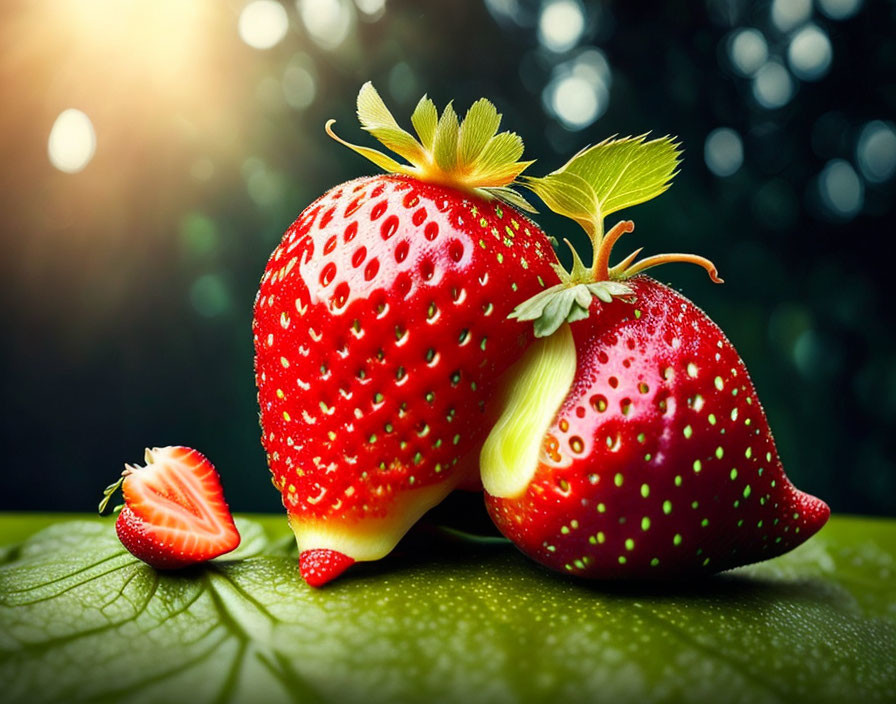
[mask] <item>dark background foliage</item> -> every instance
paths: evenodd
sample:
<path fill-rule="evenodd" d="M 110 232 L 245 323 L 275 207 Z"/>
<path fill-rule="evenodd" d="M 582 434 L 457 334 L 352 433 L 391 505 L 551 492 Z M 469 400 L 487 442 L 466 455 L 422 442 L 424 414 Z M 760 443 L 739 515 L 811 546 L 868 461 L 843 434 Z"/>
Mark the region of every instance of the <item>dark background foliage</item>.
<path fill-rule="evenodd" d="M 251 306 L 267 257 L 288 224 L 314 198 L 341 181 L 372 172 L 372 166 L 324 136 L 323 122 L 333 116 L 346 139 L 365 141 L 352 115 L 357 88 L 370 78 L 403 123 L 424 91 L 442 105 L 452 98 L 461 110 L 483 94 L 498 103 L 507 127 L 523 135 L 537 175 L 556 167 L 577 149 L 613 134 L 675 133 L 687 149 L 682 169 L 666 196 L 625 213 L 638 224 L 630 244 L 651 251 L 695 251 L 714 259 L 727 283 L 714 287 L 701 271 L 682 265 L 663 269 L 658 277 L 682 289 L 724 328 L 750 367 L 791 479 L 841 512 L 896 514 L 896 321 L 885 249 L 894 229 L 896 178 L 896 4 L 882 0 L 714 0 L 657 4 L 568 0 L 302 0 L 284 5 L 287 33 L 270 49 L 249 46 L 276 37 L 282 15 L 251 14 L 246 2 L 19 2 L 0 8 L 0 158 L 2 162 L 0 261 L 0 382 L 3 386 L 1 509 L 91 510 L 124 461 L 139 461 L 144 445 L 185 444 L 201 449 L 218 465 L 233 510 L 278 510 L 260 446 L 252 375 Z M 58 170 L 48 158 L 48 139 L 58 116 L 69 107 L 84 111 L 95 129 L 96 154 L 77 174 Z M 542 220 L 552 235 L 573 235 L 571 224 L 547 215 Z M 55 146 L 77 162 L 77 130 Z"/>

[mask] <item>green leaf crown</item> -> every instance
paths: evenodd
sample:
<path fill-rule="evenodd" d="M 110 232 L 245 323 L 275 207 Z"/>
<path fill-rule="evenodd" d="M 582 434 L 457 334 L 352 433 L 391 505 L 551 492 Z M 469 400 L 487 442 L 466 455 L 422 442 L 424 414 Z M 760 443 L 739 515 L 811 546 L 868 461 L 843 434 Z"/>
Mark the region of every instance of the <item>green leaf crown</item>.
<path fill-rule="evenodd" d="M 680 144 L 668 136 L 648 141 L 645 134 L 636 137 L 610 138 L 579 152 L 557 170 L 543 177 L 522 177 L 522 185 L 535 193 L 550 209 L 575 221 L 584 229 L 592 244 L 592 264 L 587 268 L 567 238 L 565 241 L 572 252 L 573 264 L 569 272 L 558 263 L 555 267 L 561 282 L 519 305 L 509 316 L 522 321 L 534 321 L 535 334 L 540 337 L 550 335 L 566 322 L 574 322 L 588 317 L 593 298 L 609 303 L 615 298 L 633 298 L 633 290 L 625 281 L 648 268 L 672 261 L 687 261 L 705 267 L 713 281 L 720 282 L 714 265 L 703 257 L 680 253 L 657 255 L 636 261 L 640 248 L 611 267 L 609 261 L 613 246 L 621 236 L 634 230 L 632 221 L 622 221 L 605 233 L 604 218 L 612 213 L 654 198 L 668 189 L 680 163 Z"/>
<path fill-rule="evenodd" d="M 405 165 L 378 150 L 349 143 L 336 135 L 332 128 L 334 120 L 327 121 L 326 131 L 333 138 L 388 172 L 407 175 L 425 181 L 476 193 L 482 197 L 498 199 L 533 213 L 533 207 L 511 186 L 532 161 L 520 161 L 524 148 L 522 139 L 513 132 L 498 132 L 502 116 L 488 99 L 482 98 L 474 102 L 461 122 L 450 102 L 440 116 L 432 100 L 425 96 L 419 101 L 410 119 L 418 137 L 401 128 L 372 84 L 368 82 L 362 86 L 357 99 L 357 114 L 362 127 L 393 152 L 407 161 Z"/>

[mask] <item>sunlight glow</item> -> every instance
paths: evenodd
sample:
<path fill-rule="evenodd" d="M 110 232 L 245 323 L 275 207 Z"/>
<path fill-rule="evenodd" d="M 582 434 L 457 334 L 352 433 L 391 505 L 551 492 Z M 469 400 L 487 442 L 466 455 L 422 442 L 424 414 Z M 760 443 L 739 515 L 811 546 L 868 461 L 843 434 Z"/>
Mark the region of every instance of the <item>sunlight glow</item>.
<path fill-rule="evenodd" d="M 96 148 L 96 139 L 93 126 L 89 118 L 84 112 L 74 109 L 66 109 L 58 116 L 51 129 L 48 141 L 48 154 L 51 164 L 61 171 L 68 173 L 77 173 L 84 169 L 94 155 Z"/>

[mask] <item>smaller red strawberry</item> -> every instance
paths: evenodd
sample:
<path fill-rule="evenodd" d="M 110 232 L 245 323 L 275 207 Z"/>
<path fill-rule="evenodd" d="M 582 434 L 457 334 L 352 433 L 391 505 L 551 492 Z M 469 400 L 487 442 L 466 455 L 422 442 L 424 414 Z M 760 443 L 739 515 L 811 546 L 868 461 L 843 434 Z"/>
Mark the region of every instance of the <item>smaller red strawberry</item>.
<path fill-rule="evenodd" d="M 626 220 L 603 235 L 603 216 L 664 192 L 677 164 L 677 146 L 669 140 L 627 139 L 605 142 L 580 153 L 559 171 L 528 183 L 550 207 L 582 224 L 594 244 L 593 264 L 587 270 L 573 249 L 573 268 L 559 272 L 562 282 L 520 305 L 510 317 L 534 321 L 539 340 L 511 372 L 503 413 L 482 449 L 481 466 L 488 511 L 499 529 L 530 557 L 553 569 L 588 578 L 646 578 L 706 574 L 774 557 L 802 544 L 822 527 L 831 513 L 825 503 L 796 489 L 786 477 L 761 404 L 742 360 L 718 326 L 685 297 L 640 273 L 658 264 L 681 260 L 703 266 L 715 282 L 721 283 L 711 262 L 695 255 L 667 254 L 636 261 L 637 251 L 612 268 L 608 264 L 614 242 L 635 228 Z"/>
<path fill-rule="evenodd" d="M 121 542 L 134 556 L 158 569 L 176 569 L 203 562 L 233 550 L 240 544 L 240 536 L 224 498 L 218 474 L 209 460 L 196 450 L 180 446 L 146 449 L 144 467 L 126 464 L 120 480 L 107 488 L 99 508 L 101 514 L 114 492 L 121 486 L 125 502 L 116 521 L 116 531 Z"/>

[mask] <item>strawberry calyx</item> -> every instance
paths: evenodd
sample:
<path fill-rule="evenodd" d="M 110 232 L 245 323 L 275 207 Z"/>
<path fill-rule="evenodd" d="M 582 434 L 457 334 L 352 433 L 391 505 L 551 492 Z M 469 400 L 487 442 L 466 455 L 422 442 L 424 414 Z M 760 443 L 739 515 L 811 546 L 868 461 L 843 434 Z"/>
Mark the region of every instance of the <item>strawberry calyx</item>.
<path fill-rule="evenodd" d="M 609 138 L 578 153 L 559 169 L 543 177 L 523 177 L 522 185 L 535 193 L 553 211 L 574 220 L 584 229 L 592 244 L 592 264 L 587 268 L 568 239 L 564 239 L 572 254 L 572 266 L 568 271 L 560 264 L 553 265 L 561 282 L 519 305 L 509 316 L 522 321 L 533 321 L 536 337 L 552 335 L 565 322 L 573 322 L 588 317 L 591 301 L 595 298 L 607 303 L 616 298 L 634 301 L 634 291 L 625 281 L 651 268 L 670 262 L 689 262 L 703 267 L 714 282 L 722 283 L 715 266 L 710 260 L 696 254 L 670 253 L 651 256 L 638 260 L 639 248 L 611 267 L 610 258 L 615 244 L 625 234 L 633 232 L 635 224 L 629 220 L 620 221 L 605 233 L 604 217 L 618 210 L 650 200 L 668 189 L 680 161 L 680 144 L 668 136 L 645 142 L 646 134 L 637 137 Z"/>
<path fill-rule="evenodd" d="M 115 493 L 120 489 L 129 471 L 128 465 L 125 465 L 125 471 L 123 471 L 119 479 L 105 488 L 103 492 L 103 497 L 99 503 L 97 511 L 102 516 L 105 512 L 107 507 Z M 123 505 L 118 505 L 113 510 L 113 512 L 117 512 L 121 509 Z"/>
<path fill-rule="evenodd" d="M 103 516 L 112 498 L 121 488 L 126 478 L 130 475 L 144 468 L 138 465 L 125 463 L 124 468 L 118 480 L 105 488 L 103 492 L 103 497 L 98 506 L 98 513 Z M 144 459 L 147 466 L 152 464 L 155 460 L 153 452 L 150 448 L 146 448 L 144 454 Z M 120 504 L 113 508 L 113 513 L 118 513 L 123 508 L 124 504 Z M 153 448 L 155 451 L 159 448 Z"/>
<path fill-rule="evenodd" d="M 329 136 L 388 172 L 410 176 L 419 180 L 471 192 L 486 199 L 497 199 L 530 212 L 536 212 L 529 202 L 511 186 L 532 161 L 520 161 L 524 148 L 522 139 L 513 132 L 497 132 L 502 116 L 488 99 L 482 98 L 473 103 L 461 121 L 450 101 L 440 116 L 434 103 L 424 94 L 410 118 L 418 137 L 401 128 L 371 83 L 366 81 L 359 92 L 357 100 L 357 113 L 361 126 L 390 150 L 409 162 L 404 164 L 377 150 L 353 144 L 337 136 L 332 128 L 334 120 L 327 121 L 325 128 Z"/>

